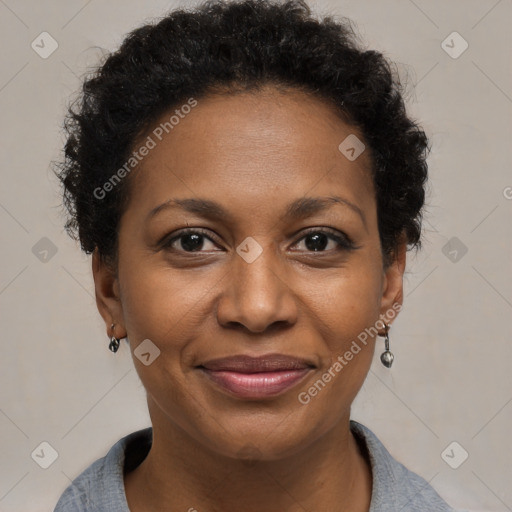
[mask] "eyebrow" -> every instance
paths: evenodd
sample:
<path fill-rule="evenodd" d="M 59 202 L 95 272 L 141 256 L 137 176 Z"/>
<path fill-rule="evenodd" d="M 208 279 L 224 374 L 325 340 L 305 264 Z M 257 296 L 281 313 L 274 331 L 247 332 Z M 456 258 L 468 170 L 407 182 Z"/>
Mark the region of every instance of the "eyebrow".
<path fill-rule="evenodd" d="M 327 197 L 321 197 L 299 198 L 288 205 L 284 215 L 284 220 L 293 219 L 301 219 L 309 217 L 329 209 L 336 204 L 345 205 L 357 213 L 362 220 L 365 227 L 367 230 L 366 218 L 363 211 L 357 205 L 346 199 L 338 196 L 329 196 Z M 222 220 L 231 219 L 231 214 L 218 203 L 211 200 L 200 198 L 186 198 L 184 199 L 171 199 L 157 206 L 150 211 L 146 218 L 146 224 L 158 214 L 166 209 L 179 208 L 205 218 L 210 218 L 214 220 Z"/>

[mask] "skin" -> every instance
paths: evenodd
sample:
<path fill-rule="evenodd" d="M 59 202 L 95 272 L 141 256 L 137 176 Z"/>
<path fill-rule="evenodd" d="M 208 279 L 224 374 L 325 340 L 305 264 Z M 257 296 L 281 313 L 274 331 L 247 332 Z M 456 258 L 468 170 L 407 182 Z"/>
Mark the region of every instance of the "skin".
<path fill-rule="evenodd" d="M 92 262 L 98 308 L 111 335 L 110 324 L 115 323 L 116 337 L 128 337 L 135 367 L 146 390 L 154 443 L 146 459 L 125 477 L 126 496 L 131 511 L 167 511 L 230 512 L 369 511 L 373 478 L 369 462 L 349 428 L 350 408 L 369 371 L 375 347 L 375 336 L 306 406 L 298 401 L 298 394 L 309 389 L 350 346 L 353 340 L 402 300 L 405 245 L 400 246 L 392 263 L 384 268 L 368 150 L 350 162 L 337 148 L 349 134 L 363 135 L 341 120 L 325 101 L 293 89 L 284 92 L 268 86 L 257 93 L 207 96 L 148 154 L 130 177 L 132 196 L 119 225 L 119 259 L 116 273 L 94 252 Z M 208 360 L 235 354 L 259 355 L 279 352 L 312 360 L 316 366 L 300 384 L 274 398 L 245 400 L 220 390 L 194 367 Z M 221 221 L 178 209 L 165 209 L 145 225 L 150 210 L 172 198 L 202 198 L 214 200 L 228 210 L 230 217 Z M 361 215 L 342 202 L 306 218 L 284 218 L 287 204 L 304 197 L 325 197 L 337 195 L 359 208 Z M 329 237 L 317 252 L 307 247 L 306 228 L 331 229 L 349 236 L 355 248 L 348 250 Z M 165 249 L 158 242 L 188 226 L 207 231 L 196 253 L 186 249 L 189 237 L 178 239 Z M 146 367 L 132 352 L 144 339 L 150 339 L 161 351 L 159 358 Z M 248 264 L 235 250 L 250 235 L 264 250 L 256 260 Z M 248 451 L 256 454 L 250 460 L 241 455 Z"/>

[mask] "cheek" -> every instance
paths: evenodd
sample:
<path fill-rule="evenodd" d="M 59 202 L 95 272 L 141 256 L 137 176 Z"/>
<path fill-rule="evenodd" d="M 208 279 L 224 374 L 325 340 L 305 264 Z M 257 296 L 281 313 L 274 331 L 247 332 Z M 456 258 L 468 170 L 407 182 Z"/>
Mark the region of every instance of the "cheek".
<path fill-rule="evenodd" d="M 140 263 L 131 264 L 127 260 L 126 271 L 120 277 L 123 283 L 122 292 L 123 309 L 127 331 L 131 341 L 132 337 L 136 343 L 146 338 L 150 338 L 156 343 L 164 344 L 169 339 L 178 340 L 180 332 L 189 328 L 194 325 L 195 311 L 201 309 L 201 304 L 208 300 L 208 290 L 212 288 L 216 281 L 213 273 L 204 272 L 201 276 L 194 272 L 176 271 L 162 264 Z"/>
<path fill-rule="evenodd" d="M 374 334 L 369 328 L 374 325 L 378 318 L 379 310 L 378 280 L 375 274 L 368 272 L 364 281 L 360 276 L 349 276 L 328 289 L 322 298 L 323 310 L 318 312 L 319 323 L 316 328 L 323 340 L 322 349 L 322 365 L 314 379 L 299 391 L 298 401 L 309 411 L 311 417 L 322 419 L 319 428 L 323 431 L 338 420 L 340 415 L 346 413 L 364 383 L 373 359 L 375 340 Z"/>
<path fill-rule="evenodd" d="M 375 342 L 375 331 L 371 329 L 379 318 L 382 284 L 382 272 L 377 260 L 369 257 L 359 259 L 357 263 L 344 271 L 340 271 L 336 279 L 326 280 L 322 291 L 313 301 L 319 308 L 316 315 L 319 321 L 316 327 L 324 341 L 323 362 L 319 377 L 328 382 L 317 404 L 338 404 L 342 406 L 352 401 L 365 379 L 372 361 Z"/>
<path fill-rule="evenodd" d="M 348 269 L 340 270 L 336 279 L 326 280 L 314 300 L 315 306 L 322 309 L 318 313 L 331 336 L 338 335 L 334 341 L 329 340 L 333 349 L 342 342 L 355 338 L 363 331 L 375 323 L 379 317 L 382 289 L 382 273 L 380 267 L 374 263 L 366 264 L 364 260 Z"/>
<path fill-rule="evenodd" d="M 194 276 L 185 272 L 172 271 L 167 267 L 149 262 L 142 255 L 139 259 L 126 257 L 124 263 L 119 265 L 119 275 L 122 286 L 121 294 L 124 318 L 135 368 L 147 392 L 157 404 L 161 401 L 167 408 L 180 410 L 189 407 L 191 401 L 181 366 L 183 361 L 181 355 L 187 344 L 187 339 L 199 336 L 200 322 L 195 313 L 205 299 L 205 287 L 190 284 Z M 137 356 L 137 346 L 148 338 L 159 350 L 158 356 L 150 365 L 145 365 Z"/>

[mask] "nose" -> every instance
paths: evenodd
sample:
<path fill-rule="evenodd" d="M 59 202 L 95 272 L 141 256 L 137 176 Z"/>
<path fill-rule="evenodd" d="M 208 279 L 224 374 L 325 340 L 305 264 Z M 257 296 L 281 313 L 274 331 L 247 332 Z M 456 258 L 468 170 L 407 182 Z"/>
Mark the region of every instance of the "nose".
<path fill-rule="evenodd" d="M 297 320 L 298 307 L 296 298 L 290 278 L 289 272 L 285 271 L 282 263 L 269 247 L 265 247 L 257 259 L 249 263 L 237 253 L 233 256 L 232 269 L 225 278 L 225 286 L 217 306 L 217 317 L 220 325 L 230 328 L 241 326 L 251 333 L 261 333 L 279 327 L 294 325 Z"/>

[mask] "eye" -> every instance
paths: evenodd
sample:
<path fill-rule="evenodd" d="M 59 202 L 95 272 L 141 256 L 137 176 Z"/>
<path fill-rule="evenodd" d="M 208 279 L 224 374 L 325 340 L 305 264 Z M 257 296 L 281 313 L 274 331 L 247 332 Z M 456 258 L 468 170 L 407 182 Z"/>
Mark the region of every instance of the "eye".
<path fill-rule="evenodd" d="M 206 235 L 204 231 L 200 229 L 186 229 L 179 232 L 171 238 L 161 244 L 163 248 L 174 250 L 180 252 L 204 252 L 200 249 L 204 249 L 205 240 L 208 240 L 212 245 L 214 249 L 215 247 L 214 243 L 210 237 Z M 205 248 L 207 251 L 212 249 Z M 178 248 L 180 244 L 182 248 Z"/>
<path fill-rule="evenodd" d="M 329 229 L 310 228 L 306 233 L 297 243 L 305 241 L 306 251 L 321 252 L 329 252 L 329 250 L 351 250 L 355 248 L 354 244 L 352 242 L 344 233 Z M 330 249 L 326 249 L 330 242 L 334 242 L 330 245 L 335 245 Z"/>

